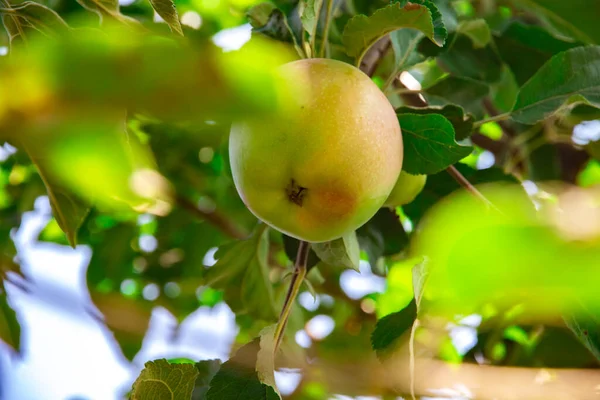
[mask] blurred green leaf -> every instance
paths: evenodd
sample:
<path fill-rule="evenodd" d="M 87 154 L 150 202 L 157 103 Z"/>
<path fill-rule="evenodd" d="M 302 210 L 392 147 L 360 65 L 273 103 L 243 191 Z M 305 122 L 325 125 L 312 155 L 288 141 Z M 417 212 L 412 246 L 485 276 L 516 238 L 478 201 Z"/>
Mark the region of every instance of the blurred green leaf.
<path fill-rule="evenodd" d="M 567 2 L 560 0 L 518 0 L 517 3 L 533 13 L 540 18 L 547 21 L 551 24 L 563 35 L 569 36 L 574 39 L 589 43 L 600 43 L 600 33 L 597 27 L 597 20 L 596 16 L 600 14 L 600 3 L 594 1 L 582 0 L 574 0 Z"/>
<path fill-rule="evenodd" d="M 223 364 L 212 380 L 206 398 L 208 400 L 237 400 L 241 398 L 245 400 L 281 400 L 274 388 L 260 381 L 256 370 L 257 360 L 257 354 L 260 349 L 259 339 L 255 339 L 254 341 L 240 348 L 233 357 Z"/>
<path fill-rule="evenodd" d="M 134 400 L 165 399 L 180 400 L 187 400 L 191 399 L 196 379 L 199 374 L 198 369 L 192 364 L 170 364 L 164 359 L 154 360 L 146 363 L 144 368 L 134 383 L 131 398 Z"/>
<path fill-rule="evenodd" d="M 244 311 L 257 318 L 269 321 L 276 320 L 277 316 L 274 297 L 273 286 L 269 278 L 269 269 L 267 261 L 269 243 L 266 225 L 261 225 L 250 239 L 238 241 L 219 248 L 215 256 L 218 260 L 216 264 L 208 269 L 206 273 L 206 282 L 211 287 L 224 290 L 224 298 L 227 303 L 236 313 Z"/>
<path fill-rule="evenodd" d="M 195 386 L 192 395 L 191 400 L 205 400 L 208 398 L 206 397 L 210 386 L 210 382 L 219 370 L 221 365 L 221 361 L 217 359 L 213 360 L 205 360 L 197 362 L 195 366 L 198 371 L 198 375 L 195 382 Z"/>
<path fill-rule="evenodd" d="M 473 147 L 462 146 L 456 143 L 453 126 L 446 118 L 438 114 L 427 114 L 423 115 L 413 114 L 399 114 L 398 116 L 404 139 L 404 155 L 403 170 L 411 174 L 434 174 L 457 162 L 471 153 Z"/>
<path fill-rule="evenodd" d="M 272 4 L 266 2 L 255 6 L 248 11 L 247 16 L 253 28 L 253 32 L 259 33 L 271 38 L 279 41 L 293 43 L 297 53 L 303 58 L 305 54 L 299 43 L 293 31 L 288 22 L 286 15 L 279 9 Z"/>
<path fill-rule="evenodd" d="M 486 47 L 490 42 L 492 38 L 490 29 L 487 23 L 484 19 L 475 19 L 461 22 L 457 29 L 458 33 L 462 34 L 468 37 L 473 43 L 474 48 L 478 49 Z"/>
<path fill-rule="evenodd" d="M 385 35 L 393 31 L 403 28 L 410 28 L 417 29 L 439 46 L 443 46 L 447 33 L 442 21 L 441 15 L 433 3 L 425 0 L 418 2 L 423 4 L 400 2 L 391 4 L 376 11 L 372 16 L 358 15 L 349 20 L 343 32 L 342 40 L 349 55 L 356 57 L 360 62 L 369 48 Z"/>
<path fill-rule="evenodd" d="M 15 312 L 8 303 L 6 293 L 0 289 L 0 340 L 17 352 L 20 352 L 21 339 L 20 341 L 21 332 L 21 328 Z"/>
<path fill-rule="evenodd" d="M 385 359 L 395 350 L 400 338 L 409 332 L 417 316 L 417 308 L 414 299 L 405 308 L 400 311 L 390 314 L 379 320 L 371 337 L 371 344 L 373 349 L 377 354 L 378 358 Z"/>
<path fill-rule="evenodd" d="M 359 271 L 360 252 L 356 232 L 353 231 L 346 234 L 341 238 L 329 242 L 315 243 L 311 246 L 320 259 L 327 264 L 334 266 L 338 266 Z"/>
<path fill-rule="evenodd" d="M 149 0 L 152 6 L 156 12 L 168 25 L 172 32 L 176 33 L 183 36 L 183 33 L 177 10 L 173 1 L 174 0 Z"/>
<path fill-rule="evenodd" d="M 77 196 L 77 195 L 60 183 L 56 182 L 56 178 L 50 176 L 47 166 L 46 155 L 39 152 L 37 148 L 33 148 L 25 147 L 33 163 L 37 166 L 38 172 L 43 181 L 46 188 L 52 209 L 53 216 L 60 227 L 65 234 L 70 245 L 75 248 L 77 241 L 77 232 L 88 214 L 90 209 L 90 204 Z"/>
<path fill-rule="evenodd" d="M 600 108 L 600 46 L 587 46 L 576 48 L 557 54 L 549 61 L 527 82 L 522 86 L 512 111 L 512 117 L 515 121 L 525 124 L 533 124 L 546 118 L 551 115 L 562 106 L 576 96 L 581 96 L 591 104 Z"/>
<path fill-rule="evenodd" d="M 464 109 L 459 106 L 450 104 L 442 107 L 430 107 L 420 108 L 405 106 L 396 109 L 397 114 L 417 114 L 421 115 L 432 114 L 437 114 L 441 115 L 451 122 L 455 132 L 456 140 L 462 140 L 467 138 L 472 134 L 473 128 L 473 116 L 469 114 L 465 113 Z"/>
<path fill-rule="evenodd" d="M 500 35 L 495 37 L 495 41 L 498 51 L 502 58 L 510 67 L 519 85 L 523 85 L 530 78 L 554 55 L 558 53 L 582 45 L 578 42 L 570 42 L 557 38 L 539 26 L 527 25 L 514 21 L 503 30 Z"/>
<path fill-rule="evenodd" d="M 36 31 L 40 34 L 52 37 L 65 32 L 70 28 L 57 12 L 41 4 L 30 1 L 26 1 L 16 5 L 11 5 L 6 2 L 6 7 L 0 8 L 0 12 L 4 26 L 10 38 L 11 46 L 16 39 L 26 43 L 28 39 L 25 35 L 32 30 Z"/>

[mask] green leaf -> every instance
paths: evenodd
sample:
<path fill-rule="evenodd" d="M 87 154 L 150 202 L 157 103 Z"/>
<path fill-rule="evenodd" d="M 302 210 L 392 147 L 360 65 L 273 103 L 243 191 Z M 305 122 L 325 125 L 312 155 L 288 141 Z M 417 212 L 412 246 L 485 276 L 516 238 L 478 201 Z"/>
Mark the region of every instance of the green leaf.
<path fill-rule="evenodd" d="M 457 32 L 470 38 L 473 43 L 474 48 L 478 49 L 486 47 L 491 41 L 491 32 L 489 27 L 484 19 L 477 19 L 473 20 L 469 20 L 461 22 L 458 27 Z"/>
<path fill-rule="evenodd" d="M 275 353 L 275 344 L 274 337 L 276 329 L 276 325 L 270 325 L 262 330 L 260 333 L 260 348 L 257 354 L 256 371 L 260 381 L 270 386 L 279 394 L 275 383 L 275 379 L 274 375 L 275 367 L 274 363 L 275 359 L 274 355 Z"/>
<path fill-rule="evenodd" d="M 531 12 L 538 18 L 546 21 L 555 28 L 563 35 L 569 36 L 577 40 L 588 43 L 600 43 L 600 30 L 598 30 L 598 20 L 597 16 L 600 15 L 600 3 L 595 1 L 583 0 L 572 0 L 567 2 L 562 0 L 517 0 L 523 7 Z"/>
<path fill-rule="evenodd" d="M 447 47 L 441 52 L 425 41 L 420 47 L 420 51 L 434 58 L 437 54 L 437 60 L 438 64 L 451 74 L 460 77 L 469 78 L 478 81 L 491 82 L 495 82 L 500 79 L 502 71 L 502 61 L 496 51 L 491 46 L 477 47 L 474 43 L 468 36 L 461 34 L 454 34 L 449 38 Z M 428 47 L 434 49 L 427 50 Z"/>
<path fill-rule="evenodd" d="M 173 0 L 149 0 L 153 8 L 156 12 L 168 25 L 172 32 L 176 33 L 183 36 L 183 31 L 179 19 L 176 7 Z"/>
<path fill-rule="evenodd" d="M 429 272 L 426 265 L 426 259 L 423 259 L 412 268 L 413 288 L 416 307 L 418 312 L 420 309 L 421 303 L 426 282 L 429 276 Z"/>
<path fill-rule="evenodd" d="M 264 26 L 268 23 L 270 18 L 273 11 L 277 9 L 275 5 L 269 2 L 263 2 L 249 9 L 246 15 L 250 23 L 253 28 L 260 28 Z"/>
<path fill-rule="evenodd" d="M 269 321 L 277 319 L 277 311 L 275 307 L 273 287 L 269 279 L 269 269 L 267 264 L 268 248 L 268 238 L 267 229 L 263 224 L 250 239 L 238 241 L 228 245 L 220 247 L 216 255 L 218 262 L 206 272 L 206 283 L 215 289 L 224 289 L 224 299 L 234 312 L 238 313 L 244 311 L 257 318 Z"/>
<path fill-rule="evenodd" d="M 262 3 L 248 10 L 247 16 L 253 28 L 253 32 L 262 34 L 278 41 L 293 43 L 296 50 L 301 57 L 305 56 L 304 51 L 298 43 L 297 39 L 288 22 L 286 15 L 279 9 L 269 3 Z"/>
<path fill-rule="evenodd" d="M 323 0 L 301 0 L 299 4 L 299 13 L 303 28 L 308 34 L 309 41 L 314 48 L 314 43 L 315 43 L 320 11 L 323 4 Z"/>
<path fill-rule="evenodd" d="M 489 86 L 483 83 L 467 78 L 450 76 L 438 82 L 432 86 L 426 89 L 426 98 L 431 105 L 444 105 L 449 103 L 461 106 L 468 112 L 472 114 L 479 120 L 483 116 L 484 112 L 480 102 L 489 92 Z"/>
<path fill-rule="evenodd" d="M 404 309 L 398 312 L 390 314 L 378 321 L 371 337 L 371 344 L 379 359 L 386 359 L 397 347 L 400 338 L 409 332 L 417 316 L 417 308 L 414 298 Z"/>
<path fill-rule="evenodd" d="M 471 153 L 473 147 L 463 146 L 456 143 L 454 130 L 452 125 L 444 116 L 437 114 L 428 114 L 424 115 L 412 114 L 399 114 L 398 118 L 402 131 L 404 143 L 404 155 L 403 170 L 411 174 L 434 174 L 459 161 Z"/>
<path fill-rule="evenodd" d="M 552 35 L 547 31 L 539 26 L 527 25 L 515 21 L 506 27 L 499 36 L 495 37 L 495 43 L 501 57 L 509 66 L 513 72 L 518 84 L 522 85 L 528 80 L 554 55 L 558 53 L 581 45 L 581 42 L 571 42 L 559 39 Z"/>
<path fill-rule="evenodd" d="M 187 400 L 191 399 L 197 377 L 199 373 L 196 367 L 192 364 L 170 364 L 164 359 L 154 360 L 146 363 L 144 368 L 136 380 L 133 385 L 131 398 L 134 400 Z"/>
<path fill-rule="evenodd" d="M 45 165 L 40 162 L 40 157 L 29 150 L 29 147 L 24 147 L 33 162 L 37 166 L 38 172 L 46 187 L 52 210 L 53 215 L 61 229 L 65 232 L 68 241 L 73 248 L 77 243 L 77 232 L 88 214 L 90 210 L 90 205 L 67 189 L 56 183 L 54 179 L 50 177 Z"/>
<path fill-rule="evenodd" d="M 594 356 L 598 360 L 600 360 L 600 315 L 597 309 L 593 309 L 580 302 L 580 306 L 578 310 L 573 310 L 570 314 L 563 317 L 567 326 Z"/>
<path fill-rule="evenodd" d="M 223 364 L 212 380 L 206 398 L 208 400 L 280 400 L 279 396 L 274 389 L 274 388 L 260 381 L 256 368 L 260 339 L 255 340 L 240 348 L 232 358 Z"/>
<path fill-rule="evenodd" d="M 9 306 L 7 299 L 6 292 L 0 291 L 0 340 L 9 346 L 14 350 L 18 352 L 20 351 L 20 339 L 21 329 L 14 310 Z"/>
<path fill-rule="evenodd" d="M 464 109 L 456 105 L 450 104 L 442 107 L 430 107 L 420 108 L 405 106 L 396 109 L 397 114 L 417 114 L 421 115 L 434 114 L 440 114 L 450 121 L 454 129 L 456 140 L 462 140 L 468 138 L 472 133 L 474 120 L 472 115 L 465 113 Z"/>
<path fill-rule="evenodd" d="M 54 37 L 69 30 L 68 26 L 61 16 L 51 9 L 41 4 L 29 1 L 20 4 L 11 6 L 7 2 L 5 8 L 0 8 L 0 13 L 2 16 L 2 20 L 10 39 L 11 46 L 17 41 L 27 42 L 28 38 L 26 36 L 27 32 L 35 31 L 45 36 Z"/>
<path fill-rule="evenodd" d="M 218 371 L 221 365 L 221 361 L 217 359 L 213 360 L 204 360 L 196 363 L 195 366 L 198 371 L 198 375 L 196 379 L 191 399 L 194 400 L 206 400 L 206 395 L 210 385 L 210 381 L 211 381 Z"/>
<path fill-rule="evenodd" d="M 512 112 L 512 117 L 515 121 L 525 124 L 533 124 L 548 117 L 575 96 L 581 96 L 594 106 L 600 106 L 600 46 L 588 46 L 576 48 L 557 54 L 549 61 L 527 82 L 521 88 Z"/>
<path fill-rule="evenodd" d="M 423 1 L 423 4 L 407 3 L 394 3 L 378 10 L 370 16 L 358 15 L 349 20 L 343 32 L 342 40 L 348 54 L 355 57 L 360 62 L 370 47 L 386 34 L 402 28 L 410 28 L 417 29 L 439 46 L 443 46 L 447 33 L 442 21 L 441 15 L 435 6 L 430 1 Z"/>
<path fill-rule="evenodd" d="M 368 255 L 370 263 L 373 269 L 380 257 L 394 255 L 399 253 L 407 247 L 409 240 L 396 212 L 383 207 L 364 225 L 357 230 L 357 234 L 360 246 Z"/>
<path fill-rule="evenodd" d="M 359 271 L 360 251 L 356 233 L 353 231 L 346 234 L 341 238 L 332 241 L 320 243 L 315 243 L 311 246 L 320 259 L 327 264 L 334 266 L 340 266 L 358 271 Z"/>
<path fill-rule="evenodd" d="M 395 64 L 395 70 L 397 71 L 404 70 L 424 60 L 424 57 L 415 50 L 423 35 L 420 31 L 412 29 L 400 29 L 390 33 L 390 38 L 393 50 L 394 50 Z"/>

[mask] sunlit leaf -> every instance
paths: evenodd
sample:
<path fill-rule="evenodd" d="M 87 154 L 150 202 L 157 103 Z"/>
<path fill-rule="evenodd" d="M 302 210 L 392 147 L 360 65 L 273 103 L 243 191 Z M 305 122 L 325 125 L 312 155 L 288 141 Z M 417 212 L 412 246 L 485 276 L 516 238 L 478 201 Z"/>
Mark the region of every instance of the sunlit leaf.
<path fill-rule="evenodd" d="M 457 29 L 458 32 L 468 37 L 473 42 L 474 48 L 482 48 L 487 46 L 490 42 L 492 38 L 491 36 L 491 32 L 489 27 L 484 19 L 475 19 L 461 22 Z"/>
<path fill-rule="evenodd" d="M 333 266 L 340 266 L 358 271 L 359 269 L 360 252 L 356 232 L 353 231 L 346 234 L 343 237 L 330 242 L 316 243 L 311 246 L 319 258 L 324 262 Z"/>
<path fill-rule="evenodd" d="M 150 361 L 146 363 L 144 368 L 134 383 L 131 397 L 134 400 L 165 399 L 180 400 L 187 400 L 191 399 L 197 377 L 199 373 L 194 364 L 171 364 L 164 359 Z"/>
<path fill-rule="evenodd" d="M 434 174 L 457 162 L 471 153 L 473 148 L 456 144 L 453 126 L 446 118 L 438 114 L 427 114 L 423 115 L 413 114 L 399 114 L 398 119 L 403 133 L 404 153 L 403 169 L 410 174 Z"/>
<path fill-rule="evenodd" d="M 258 378 L 261 382 L 270 386 L 279 394 L 275 382 L 274 372 L 275 370 L 274 358 L 275 353 L 274 349 L 275 345 L 274 336 L 276 329 L 276 325 L 270 325 L 262 330 L 260 333 L 260 348 L 257 354 L 256 370 Z"/>
<path fill-rule="evenodd" d="M 149 0 L 152 6 L 156 12 L 168 25 L 171 31 L 183 36 L 183 33 L 177 10 L 173 1 L 174 0 Z"/>
<path fill-rule="evenodd" d="M 0 290 L 0 340 L 9 346 L 14 350 L 18 352 L 20 351 L 20 341 L 21 329 L 14 310 L 10 306 L 8 303 L 6 293 Z"/>
<path fill-rule="evenodd" d="M 521 88 L 512 112 L 512 117 L 515 121 L 525 124 L 533 124 L 547 117 L 553 113 L 574 96 L 581 96 L 594 106 L 600 106 L 600 46 L 587 46 L 576 48 L 557 54 L 549 61 L 527 82 Z"/>
<path fill-rule="evenodd" d="M 361 60 L 368 49 L 382 37 L 391 32 L 403 28 L 417 29 L 439 46 L 443 45 L 447 35 L 441 16 L 435 5 L 426 0 L 420 4 L 403 2 L 391 4 L 376 11 L 372 16 L 358 15 L 352 18 L 345 27 L 342 39 L 348 54 Z"/>
<path fill-rule="evenodd" d="M 10 5 L 6 2 L 6 7 L 0 8 L 3 23 L 8 34 L 12 45 L 14 41 L 19 41 L 26 43 L 29 39 L 28 34 L 33 30 L 40 34 L 47 36 L 54 37 L 69 30 L 69 28 L 65 21 L 53 10 L 41 4 L 29 1 L 15 5 Z"/>
<path fill-rule="evenodd" d="M 239 349 L 233 357 L 223 364 L 218 372 L 211 381 L 206 400 L 238 400 L 242 398 L 246 400 L 280 400 L 279 396 L 274 389 L 274 388 L 260 381 L 256 368 L 257 360 L 257 353 L 259 350 L 259 340 L 257 339 Z"/>

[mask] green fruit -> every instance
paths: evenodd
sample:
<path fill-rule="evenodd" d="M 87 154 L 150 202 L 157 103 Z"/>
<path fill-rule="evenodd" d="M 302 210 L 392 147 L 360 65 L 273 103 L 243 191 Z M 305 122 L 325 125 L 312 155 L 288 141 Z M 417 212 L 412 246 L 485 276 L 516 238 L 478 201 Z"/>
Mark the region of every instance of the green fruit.
<path fill-rule="evenodd" d="M 361 226 L 373 216 L 388 197 L 400 173 L 403 155 L 401 131 L 394 109 L 380 90 L 366 75 L 351 65 L 339 61 L 322 59 L 298 60 L 284 65 L 277 72 L 282 94 L 282 112 L 271 118 L 251 118 L 233 125 L 230 137 L 230 158 L 233 177 L 238 192 L 249 209 L 261 220 L 290 236 L 310 242 L 322 242 L 335 239 Z"/>
<path fill-rule="evenodd" d="M 393 189 L 388 198 L 385 202 L 384 206 L 389 207 L 396 207 L 411 203 L 423 189 L 426 183 L 427 175 L 412 175 L 402 171 Z"/>

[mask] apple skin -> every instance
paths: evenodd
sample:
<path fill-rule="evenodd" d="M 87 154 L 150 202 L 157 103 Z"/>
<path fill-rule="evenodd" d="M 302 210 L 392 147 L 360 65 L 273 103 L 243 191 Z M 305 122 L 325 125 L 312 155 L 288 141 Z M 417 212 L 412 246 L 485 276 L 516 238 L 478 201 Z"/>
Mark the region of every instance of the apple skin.
<path fill-rule="evenodd" d="M 412 175 L 405 172 L 406 171 L 401 171 L 399 178 L 388 198 L 385 202 L 384 206 L 393 208 L 411 203 L 415 199 L 425 186 L 427 178 L 427 175 Z"/>
<path fill-rule="evenodd" d="M 287 90 L 287 96 L 282 96 L 281 112 L 272 118 L 252 118 L 233 124 L 229 144 L 231 169 L 236 188 L 247 207 L 260 219 L 285 234 L 309 242 L 323 242 L 336 239 L 366 223 L 381 207 L 397 181 L 402 166 L 403 150 L 401 131 L 394 109 L 379 88 L 363 72 L 348 64 L 330 59 L 307 59 L 284 64 L 278 71 L 282 93 Z"/>

